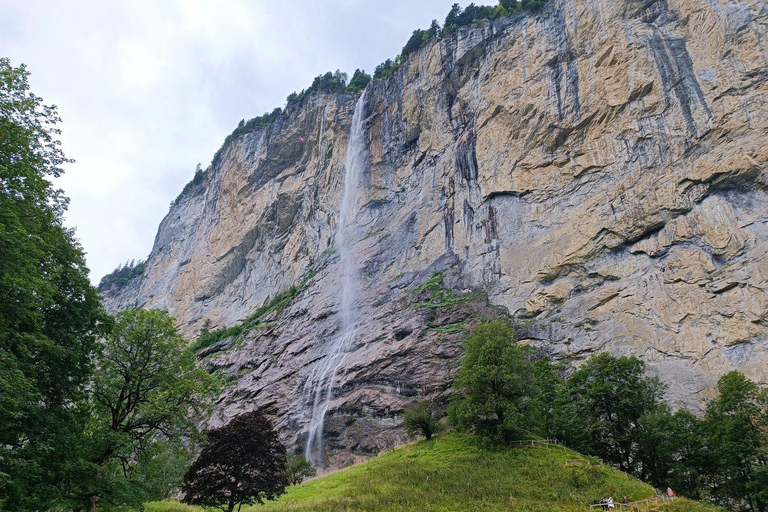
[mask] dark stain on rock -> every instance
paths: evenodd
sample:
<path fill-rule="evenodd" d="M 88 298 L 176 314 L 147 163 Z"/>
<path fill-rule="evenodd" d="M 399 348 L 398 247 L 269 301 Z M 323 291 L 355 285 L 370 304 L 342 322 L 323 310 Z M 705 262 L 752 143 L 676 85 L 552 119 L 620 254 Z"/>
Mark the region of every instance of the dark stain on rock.
<path fill-rule="evenodd" d="M 489 205 L 488 210 L 488 217 L 483 223 L 485 230 L 485 243 L 489 243 L 493 240 L 498 238 L 498 223 L 496 209 L 493 205 Z"/>
<path fill-rule="evenodd" d="M 412 329 L 403 328 L 395 331 L 394 336 L 394 338 L 398 341 L 400 341 L 404 339 L 409 336 L 412 332 Z"/>
<path fill-rule="evenodd" d="M 649 39 L 648 44 L 655 62 L 663 87 L 665 98 L 668 105 L 672 105 L 674 99 L 680 109 L 688 130 L 691 135 L 695 137 L 699 135 L 694 116 L 694 110 L 703 110 L 708 122 L 712 117 L 712 113 L 707 104 L 693 69 L 693 62 L 687 49 L 686 40 L 681 36 L 664 33 L 658 26 L 652 24 L 652 34 Z"/>
<path fill-rule="evenodd" d="M 454 242 L 454 233 L 455 211 L 454 197 L 455 193 L 455 183 L 453 178 L 450 177 L 446 193 L 446 204 L 443 215 L 443 218 L 445 230 L 445 249 L 448 253 L 453 252 Z"/>
<path fill-rule="evenodd" d="M 465 132 L 463 136 L 459 140 L 455 156 L 455 166 L 458 174 L 466 181 L 476 181 L 478 176 L 478 165 L 476 151 L 476 134 L 473 127 Z"/>
<path fill-rule="evenodd" d="M 545 23 L 545 29 L 554 53 L 553 57 L 548 63 L 552 85 L 551 91 L 555 98 L 557 113 L 559 121 L 564 121 L 568 110 L 572 111 L 574 121 L 580 120 L 579 78 L 576 55 L 573 49 L 568 33 L 564 14 L 559 10 L 555 10 Z"/>

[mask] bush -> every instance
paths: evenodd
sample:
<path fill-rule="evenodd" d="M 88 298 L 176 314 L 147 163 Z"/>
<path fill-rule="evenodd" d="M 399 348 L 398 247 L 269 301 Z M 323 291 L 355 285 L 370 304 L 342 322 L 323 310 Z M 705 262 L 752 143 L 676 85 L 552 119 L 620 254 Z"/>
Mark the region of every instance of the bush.
<path fill-rule="evenodd" d="M 432 402 L 419 402 L 410 406 L 404 411 L 403 418 L 403 425 L 407 432 L 412 435 L 422 435 L 429 441 L 434 434 L 438 433 L 440 429 L 440 417 L 439 412 Z"/>
<path fill-rule="evenodd" d="M 304 457 L 299 455 L 289 455 L 287 457 L 287 464 L 286 469 L 291 485 L 298 485 L 306 478 L 310 478 L 316 475 L 317 472 L 315 467 Z"/>

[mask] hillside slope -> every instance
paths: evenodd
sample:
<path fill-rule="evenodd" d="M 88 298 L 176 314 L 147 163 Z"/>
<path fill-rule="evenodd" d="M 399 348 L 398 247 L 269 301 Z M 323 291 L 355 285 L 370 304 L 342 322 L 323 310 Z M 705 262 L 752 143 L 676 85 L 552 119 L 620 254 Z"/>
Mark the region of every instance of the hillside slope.
<path fill-rule="evenodd" d="M 213 410 L 212 425 L 220 425 L 242 411 L 260 408 L 273 416 L 286 444 L 299 451 L 306 442 L 318 396 L 328 397 L 324 448 L 336 467 L 408 440 L 400 428 L 402 407 L 418 395 L 444 397 L 461 352 L 460 323 L 473 314 L 412 305 L 412 291 L 442 270 L 446 288 L 488 299 L 530 326 L 521 335 L 556 358 L 576 365 L 597 351 L 642 357 L 651 373 L 670 385 L 667 400 L 674 406 L 697 407 L 722 373 L 738 369 L 760 384 L 768 384 L 768 48 L 768 4 L 763 0 L 551 0 L 542 12 L 467 25 L 414 53 L 391 77 L 369 83 L 362 104 L 364 165 L 355 184 L 350 237 L 357 280 L 351 305 L 359 324 L 342 357 L 333 363 L 331 353 L 339 344 L 342 268 L 337 234 L 345 179 L 350 127 L 358 98 L 349 94 L 312 94 L 265 125 L 240 134 L 228 143 L 213 166 L 181 196 L 162 223 L 142 275 L 106 294 L 112 311 L 134 305 L 167 308 L 191 338 L 209 319 L 211 328 L 232 326 L 293 285 L 304 283 L 291 302 L 267 315 L 251 333 L 211 349 L 206 362 L 231 383 Z M 317 383 L 332 381 L 330 394 Z M 334 378 L 320 379 L 329 365 Z"/>
<path fill-rule="evenodd" d="M 451 434 L 397 449 L 359 465 L 289 488 L 289 493 L 277 502 L 245 509 L 245 512 L 271 511 L 280 512 L 363 512 L 456 512 L 477 511 L 584 512 L 588 505 L 610 495 L 619 502 L 624 494 L 631 500 L 650 498 L 655 494 L 651 487 L 611 468 L 591 463 L 576 453 L 559 447 L 519 447 L 504 449 L 483 447 L 478 439 Z M 716 512 L 721 509 L 682 499 L 677 502 L 640 510 L 653 510 L 703 512 Z M 169 503 L 149 505 L 148 512 L 171 512 Z M 576 458 L 579 462 L 566 464 Z"/>

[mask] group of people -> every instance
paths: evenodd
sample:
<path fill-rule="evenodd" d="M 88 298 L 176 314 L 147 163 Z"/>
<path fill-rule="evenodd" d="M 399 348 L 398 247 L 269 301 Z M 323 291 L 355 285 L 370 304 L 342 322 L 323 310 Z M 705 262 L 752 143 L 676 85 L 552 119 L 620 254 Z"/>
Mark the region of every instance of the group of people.
<path fill-rule="evenodd" d="M 615 504 L 613 499 L 610 495 L 609 497 L 605 498 L 600 501 L 601 509 L 604 510 L 615 510 Z M 627 496 L 623 496 L 621 503 L 624 504 L 628 504 L 629 502 Z"/>
<path fill-rule="evenodd" d="M 603 499 L 599 502 L 602 510 L 615 510 L 615 503 L 612 497 L 610 496 Z M 675 494 L 673 490 L 668 487 L 666 493 L 666 494 L 669 499 L 674 499 Z M 625 505 L 629 503 L 627 496 L 623 496 L 621 503 Z M 657 497 L 662 494 L 657 490 Z"/>
<path fill-rule="evenodd" d="M 599 502 L 602 510 L 615 510 L 615 504 L 613 499 L 610 495 L 609 497 L 603 499 Z M 629 504 L 628 500 L 626 496 L 624 496 L 621 502 L 623 504 Z"/>

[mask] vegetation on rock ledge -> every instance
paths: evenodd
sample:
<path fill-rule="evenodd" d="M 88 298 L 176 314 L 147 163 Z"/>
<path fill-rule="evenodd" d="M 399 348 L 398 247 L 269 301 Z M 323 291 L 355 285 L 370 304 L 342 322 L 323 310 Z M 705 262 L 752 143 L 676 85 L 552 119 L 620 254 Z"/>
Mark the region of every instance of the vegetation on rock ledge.
<path fill-rule="evenodd" d="M 123 266 L 119 266 L 112 272 L 104 276 L 100 281 L 98 287 L 99 291 L 105 291 L 111 289 L 120 290 L 132 279 L 143 274 L 146 264 L 146 260 L 141 260 L 137 262 L 132 260 Z"/>
<path fill-rule="evenodd" d="M 195 342 L 191 347 L 192 351 L 197 353 L 227 338 L 240 336 L 254 329 L 272 327 L 274 323 L 264 324 L 263 320 L 272 313 L 282 311 L 289 306 L 298 294 L 317 273 L 315 269 L 310 269 L 306 276 L 297 284 L 292 285 L 286 290 L 276 295 L 238 325 L 222 328 L 212 331 L 208 331 L 207 326 L 204 326 Z"/>

